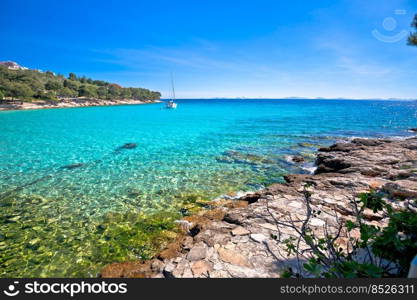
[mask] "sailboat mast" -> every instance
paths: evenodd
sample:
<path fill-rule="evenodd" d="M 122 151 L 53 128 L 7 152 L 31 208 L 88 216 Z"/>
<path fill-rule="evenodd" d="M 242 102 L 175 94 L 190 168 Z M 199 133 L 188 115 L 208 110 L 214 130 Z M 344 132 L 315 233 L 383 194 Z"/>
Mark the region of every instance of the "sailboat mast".
<path fill-rule="evenodd" d="M 171 78 L 172 92 L 173 97 L 172 99 L 174 102 L 175 98 L 175 91 L 174 84 L 173 75 L 171 71 Z"/>

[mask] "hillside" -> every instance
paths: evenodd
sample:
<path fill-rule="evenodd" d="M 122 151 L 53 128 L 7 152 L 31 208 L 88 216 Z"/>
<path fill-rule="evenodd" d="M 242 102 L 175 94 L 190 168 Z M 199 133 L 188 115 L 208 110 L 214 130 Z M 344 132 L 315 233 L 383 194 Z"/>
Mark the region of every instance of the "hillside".
<path fill-rule="evenodd" d="M 48 100 L 59 101 L 65 98 L 74 98 L 81 97 L 108 100 L 132 99 L 137 100 L 157 100 L 162 95 L 158 92 L 142 88 L 122 87 L 120 85 L 100 80 L 94 80 L 84 76 L 80 77 L 71 72 L 67 78 L 62 75 L 57 75 L 50 71 L 42 72 L 38 70 L 33 70 L 22 67 L 12 62 L 0 63 L 0 100 L 3 99 L 28 101 L 37 100 Z M 14 64 L 12 67 L 10 63 Z"/>

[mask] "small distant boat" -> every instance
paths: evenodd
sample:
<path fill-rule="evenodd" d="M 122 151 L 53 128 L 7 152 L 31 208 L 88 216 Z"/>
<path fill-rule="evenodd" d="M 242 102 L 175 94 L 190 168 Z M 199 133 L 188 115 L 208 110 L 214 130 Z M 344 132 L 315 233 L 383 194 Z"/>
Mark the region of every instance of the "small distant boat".
<path fill-rule="evenodd" d="M 171 100 L 167 102 L 165 108 L 168 109 L 176 109 L 178 104 L 175 101 L 175 94 L 174 83 L 172 73 L 171 74 L 171 78 L 172 92 L 172 96 Z"/>
<path fill-rule="evenodd" d="M 169 100 L 166 104 L 166 108 L 169 109 L 173 109 L 177 108 L 177 103 L 175 103 L 172 99 L 170 102 Z"/>

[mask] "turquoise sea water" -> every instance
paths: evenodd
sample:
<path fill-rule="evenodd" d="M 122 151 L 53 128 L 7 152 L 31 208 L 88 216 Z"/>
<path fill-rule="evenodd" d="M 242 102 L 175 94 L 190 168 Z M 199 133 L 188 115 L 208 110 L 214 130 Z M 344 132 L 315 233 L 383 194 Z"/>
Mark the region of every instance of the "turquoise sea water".
<path fill-rule="evenodd" d="M 405 137 L 411 135 L 407 128 L 417 127 L 417 102 L 392 101 L 314 100 L 179 100 L 178 110 L 165 110 L 163 104 L 0 112 L 0 276 L 95 276 L 102 265 L 109 262 L 151 255 L 154 248 L 149 245 L 151 237 L 166 233 L 173 228 L 166 224 L 184 210 L 185 205 L 198 199 L 212 199 L 224 193 L 252 190 L 282 179 L 282 175 L 291 172 L 304 172 L 301 168 L 288 163 L 288 155 L 301 154 L 307 158 L 304 167 L 311 167 L 314 149 L 343 138 L 358 137 Z M 165 213 L 162 225 L 146 218 Z M 117 149 L 126 143 L 136 143 L 135 149 Z M 83 164 L 71 169 L 62 167 L 72 164 Z M 151 221 L 151 228 L 141 226 Z"/>

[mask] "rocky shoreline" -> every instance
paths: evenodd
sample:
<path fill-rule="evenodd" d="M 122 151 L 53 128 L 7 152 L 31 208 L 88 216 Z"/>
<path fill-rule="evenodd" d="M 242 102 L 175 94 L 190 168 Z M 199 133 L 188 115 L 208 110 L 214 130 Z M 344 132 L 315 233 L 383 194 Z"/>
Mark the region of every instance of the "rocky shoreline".
<path fill-rule="evenodd" d="M 317 235 L 325 237 L 328 229 L 336 228 L 339 223 L 353 218 L 354 213 L 351 201 L 361 193 L 377 189 L 384 193 L 384 200 L 389 202 L 395 210 L 408 209 L 417 213 L 416 203 L 412 199 L 417 199 L 417 138 L 410 138 L 405 140 L 355 139 L 348 143 L 340 143 L 318 150 L 316 161 L 317 168 L 314 175 L 289 175 L 285 177 L 286 183 L 273 185 L 261 191 L 232 199 L 219 199 L 213 202 L 213 208 L 193 216 L 186 217 L 180 221 L 182 232 L 175 241 L 151 260 L 109 264 L 103 269 L 100 276 L 105 277 L 197 278 L 225 278 L 280 277 L 283 271 L 290 268 L 296 272 L 301 272 L 299 263 L 294 255 L 287 255 L 285 239 L 299 237 L 298 231 L 278 225 L 277 220 L 292 220 L 301 226 L 306 217 L 305 189 L 307 184 L 311 192 L 311 210 L 322 212 L 311 219 L 310 224 Z M 384 227 L 387 223 L 387 216 L 365 209 L 364 214 L 367 223 Z M 342 231 L 337 240 L 338 246 L 345 247 L 349 238 L 360 233 L 354 231 L 348 234 Z M 405 201 L 392 201 L 399 198 Z"/>
<path fill-rule="evenodd" d="M 21 110 L 47 109 L 56 108 L 65 108 L 82 107 L 105 106 L 128 105 L 134 105 L 156 103 L 162 102 L 159 100 L 136 100 L 128 99 L 108 100 L 96 99 L 76 98 L 73 99 L 65 99 L 57 101 L 44 101 L 22 102 L 4 103 L 0 103 L 0 111 Z"/>

